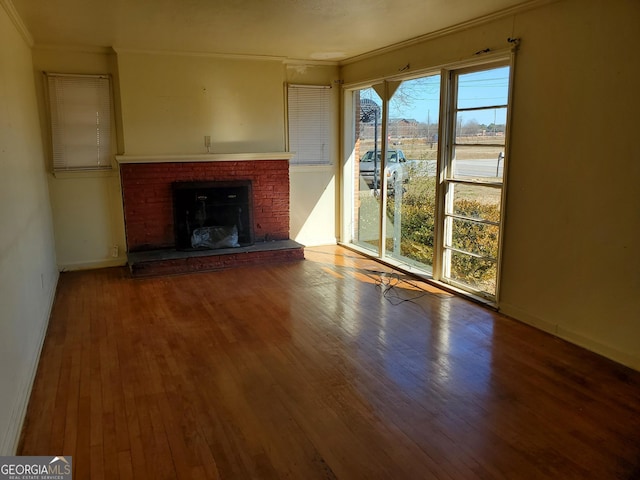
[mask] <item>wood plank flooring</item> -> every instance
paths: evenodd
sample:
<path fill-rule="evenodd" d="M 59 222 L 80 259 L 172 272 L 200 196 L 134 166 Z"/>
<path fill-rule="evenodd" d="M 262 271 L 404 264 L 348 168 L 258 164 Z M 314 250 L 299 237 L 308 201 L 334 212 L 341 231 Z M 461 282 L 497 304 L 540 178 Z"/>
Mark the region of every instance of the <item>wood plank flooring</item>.
<path fill-rule="evenodd" d="M 21 441 L 20 455 L 73 455 L 74 479 L 527 479 L 640 479 L 640 374 L 522 324 L 417 281 L 340 247 L 306 248 L 304 262 L 168 277 L 133 279 L 121 268 L 62 274 Z"/>

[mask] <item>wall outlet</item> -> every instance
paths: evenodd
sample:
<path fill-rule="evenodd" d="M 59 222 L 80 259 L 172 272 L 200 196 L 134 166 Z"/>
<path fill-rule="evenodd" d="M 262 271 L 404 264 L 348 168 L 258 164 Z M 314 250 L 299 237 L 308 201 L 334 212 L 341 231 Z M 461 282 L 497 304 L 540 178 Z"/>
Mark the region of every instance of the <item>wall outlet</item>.
<path fill-rule="evenodd" d="M 111 256 L 117 258 L 119 255 L 119 249 L 118 245 L 113 245 L 111 249 Z"/>

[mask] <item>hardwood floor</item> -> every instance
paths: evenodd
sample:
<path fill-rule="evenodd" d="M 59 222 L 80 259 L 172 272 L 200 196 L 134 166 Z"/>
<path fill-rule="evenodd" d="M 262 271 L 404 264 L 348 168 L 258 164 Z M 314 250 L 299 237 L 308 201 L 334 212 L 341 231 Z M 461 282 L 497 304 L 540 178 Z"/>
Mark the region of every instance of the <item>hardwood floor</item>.
<path fill-rule="evenodd" d="M 74 479 L 412 479 L 640 479 L 640 374 L 534 329 L 407 277 L 397 276 L 384 266 L 339 247 L 307 248 L 305 262 L 169 277 L 131 279 L 124 268 L 62 274 L 22 437 L 19 455 L 73 455 Z"/>

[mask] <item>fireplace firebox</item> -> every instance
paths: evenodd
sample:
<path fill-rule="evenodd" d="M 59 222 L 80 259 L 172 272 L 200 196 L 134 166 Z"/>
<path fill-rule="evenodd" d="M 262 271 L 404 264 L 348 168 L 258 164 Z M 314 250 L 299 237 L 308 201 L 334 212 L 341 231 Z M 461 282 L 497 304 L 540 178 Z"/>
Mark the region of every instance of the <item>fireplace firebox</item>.
<path fill-rule="evenodd" d="M 252 189 L 250 180 L 239 180 L 235 181 L 212 181 L 178 182 L 172 183 L 174 215 L 175 242 L 177 250 L 215 249 L 241 247 L 252 245 L 254 241 L 252 215 Z"/>

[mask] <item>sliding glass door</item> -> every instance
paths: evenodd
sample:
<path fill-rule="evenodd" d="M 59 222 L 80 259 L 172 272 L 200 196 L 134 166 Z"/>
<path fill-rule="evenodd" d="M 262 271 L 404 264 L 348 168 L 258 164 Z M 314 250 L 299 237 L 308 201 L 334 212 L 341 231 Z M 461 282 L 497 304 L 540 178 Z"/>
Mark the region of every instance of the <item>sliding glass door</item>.
<path fill-rule="evenodd" d="M 433 265 L 435 241 L 438 134 L 439 125 L 438 118 L 440 95 L 440 75 L 433 75 L 402 81 L 395 90 L 389 101 L 389 117 L 387 121 L 388 150 L 385 179 L 387 183 L 385 215 L 388 223 L 386 232 L 385 255 L 399 263 L 414 266 L 431 275 Z"/>
<path fill-rule="evenodd" d="M 504 188 L 510 68 L 506 62 L 501 64 L 488 64 L 471 68 L 444 70 L 440 73 L 384 82 L 370 87 L 352 90 L 347 98 L 352 101 L 352 147 L 344 190 L 348 196 L 349 242 L 394 265 L 404 267 L 491 300 L 497 296 Z"/>

